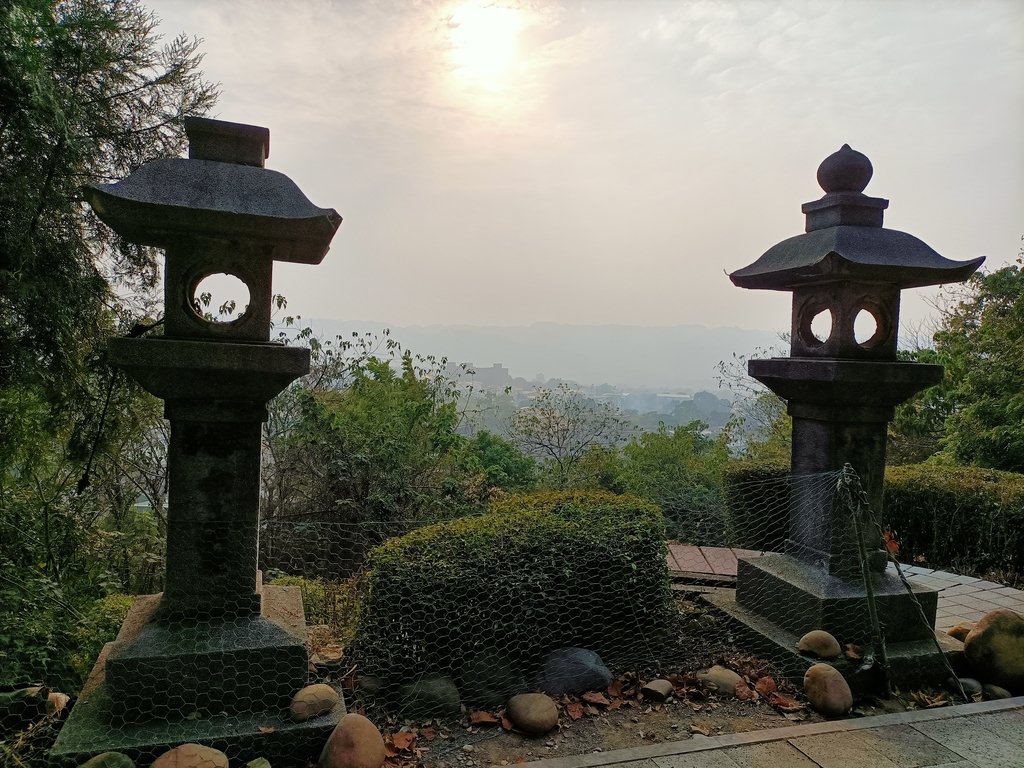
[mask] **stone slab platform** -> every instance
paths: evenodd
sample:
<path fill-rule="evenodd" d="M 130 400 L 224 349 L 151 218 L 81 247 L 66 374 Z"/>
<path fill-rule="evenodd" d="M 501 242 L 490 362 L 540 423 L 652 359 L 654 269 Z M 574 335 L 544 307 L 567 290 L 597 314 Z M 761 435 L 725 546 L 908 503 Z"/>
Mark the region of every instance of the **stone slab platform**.
<path fill-rule="evenodd" d="M 936 617 L 936 628 L 944 630 L 964 621 L 976 622 L 986 613 L 998 607 L 1008 608 L 1024 615 L 1024 591 L 973 577 L 911 565 L 901 565 L 904 574 L 919 584 L 939 590 Z M 737 556 L 750 556 L 762 554 L 754 551 L 725 548 L 698 547 L 693 545 L 669 542 L 668 566 L 673 577 L 683 582 L 712 583 L 728 586 L 734 584 L 737 571 Z M 891 564 L 888 569 L 896 570 Z"/>
<path fill-rule="evenodd" d="M 737 646 L 771 661 L 781 674 L 796 683 L 802 683 L 803 673 L 818 660 L 801 655 L 797 650 L 798 635 L 739 605 L 732 590 L 718 590 L 700 595 L 701 599 L 711 605 L 724 617 L 732 631 L 737 635 Z M 963 644 L 941 632 L 935 632 L 935 640 L 930 639 L 886 643 L 887 655 L 893 684 L 898 688 L 905 690 L 923 685 L 939 685 L 950 676 L 935 646 L 935 641 L 939 643 L 949 665 L 957 672 L 962 665 Z M 855 693 L 878 692 L 884 685 L 884 678 L 880 668 L 863 669 L 857 664 L 841 657 L 829 663 L 843 674 Z"/>
<path fill-rule="evenodd" d="M 202 743 L 226 751 L 233 764 L 247 762 L 258 757 L 266 757 L 275 768 L 305 765 L 306 759 L 316 755 L 345 711 L 343 698 L 331 713 L 300 723 L 292 722 L 278 697 L 248 711 L 210 714 L 195 713 L 195 717 L 155 717 L 132 723 L 121 712 L 122 708 L 115 703 L 106 680 L 107 659 L 119 643 L 130 642 L 145 624 L 157 601 L 157 596 L 147 596 L 138 600 L 115 641 L 104 646 L 81 692 L 69 718 L 62 727 L 51 753 L 53 765 L 77 765 L 87 757 L 106 751 L 126 752 L 139 765 L 147 765 L 153 758 L 172 746 L 187 742 Z M 290 636 L 305 635 L 300 591 L 296 588 L 264 585 L 262 589 L 263 615 L 281 625 Z M 250 678 L 257 687 L 261 670 L 238 668 L 232 671 L 240 678 Z M 297 683 L 296 690 L 306 681 L 304 675 Z"/>
<path fill-rule="evenodd" d="M 518 768 L 772 768 L 1021 768 L 1024 764 L 1024 696 L 1011 699 L 770 729 L 711 737 L 694 737 L 686 740 L 590 754 L 541 760 L 524 764 Z"/>

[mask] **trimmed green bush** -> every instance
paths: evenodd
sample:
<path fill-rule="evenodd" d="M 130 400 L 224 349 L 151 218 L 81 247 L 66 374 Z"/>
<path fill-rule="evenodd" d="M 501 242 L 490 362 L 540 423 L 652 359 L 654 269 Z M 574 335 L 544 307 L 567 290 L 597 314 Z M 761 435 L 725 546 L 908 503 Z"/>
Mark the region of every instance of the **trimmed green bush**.
<path fill-rule="evenodd" d="M 658 507 L 637 498 L 602 492 L 550 492 L 510 496 L 493 504 L 486 514 L 430 526 L 391 540 L 370 553 L 355 649 L 361 671 L 391 680 L 444 674 L 459 681 L 460 671 L 482 657 L 496 659 L 525 672 L 532 671 L 545 652 L 563 646 L 583 646 L 597 651 L 608 662 L 648 652 L 651 640 L 667 626 L 671 596 L 667 569 L 664 519 Z"/>
<path fill-rule="evenodd" d="M 926 562 L 930 567 L 970 574 L 1000 572 L 1006 580 L 1018 580 L 1024 577 L 1024 475 L 977 468 L 925 464 L 889 467 L 886 471 L 883 522 L 895 532 L 901 547 L 900 558 L 902 562 Z"/>
<path fill-rule="evenodd" d="M 789 477 L 790 465 L 768 461 L 741 461 L 728 462 L 724 467 L 723 480 L 728 530 L 727 537 L 732 546 L 755 550 L 782 551 L 788 531 L 788 510 L 790 487 Z"/>

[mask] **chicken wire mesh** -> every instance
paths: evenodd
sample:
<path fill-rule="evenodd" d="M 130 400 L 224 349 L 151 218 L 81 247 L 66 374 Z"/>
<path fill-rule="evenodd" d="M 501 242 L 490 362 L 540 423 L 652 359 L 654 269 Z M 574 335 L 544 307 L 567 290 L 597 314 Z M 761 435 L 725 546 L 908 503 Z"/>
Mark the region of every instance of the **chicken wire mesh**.
<path fill-rule="evenodd" d="M 875 571 L 884 537 L 850 469 L 799 478 L 779 477 L 735 483 L 717 503 L 685 510 L 675 499 L 657 500 L 677 516 L 690 515 L 692 538 L 668 540 L 660 506 L 644 500 L 596 492 L 554 492 L 513 496 L 493 502 L 486 513 L 434 524 L 411 520 L 347 522 L 301 516 L 266 518 L 253 533 L 206 525 L 193 534 L 215 543 L 207 556 L 228 558 L 241 537 L 257 536 L 261 587 L 235 581 L 197 582 L 170 562 L 170 581 L 179 580 L 179 598 L 162 606 L 158 595 L 136 596 L 116 643 L 104 646 L 92 677 L 72 703 L 88 716 L 57 750 L 69 764 L 92 751 L 95 734 L 147 758 L 184 739 L 222 748 L 234 756 L 275 755 L 276 763 L 300 765 L 314 757 L 346 706 L 390 726 L 429 719 L 456 721 L 483 710 L 504 723 L 504 705 L 517 693 L 540 690 L 556 695 L 563 720 L 581 712 L 607 715 L 615 703 L 644 704 L 643 684 L 662 677 L 678 701 L 715 693 L 696 673 L 716 663 L 736 670 L 755 704 L 800 709 L 799 688 L 785 682 L 786 670 L 750 646 L 714 600 L 724 595 L 785 629 L 794 639 L 819 627 L 781 582 L 744 575 L 763 558 L 778 558 L 802 521 L 799 505 L 828 510 L 838 529 L 833 537 L 856 550 L 854 566 L 837 582 L 847 600 L 828 618 L 839 645 L 835 664 L 846 670 L 871 666 L 885 673 L 887 644 L 931 636 L 927 604 L 892 616 L 876 587 L 885 579 Z M 34 742 L 24 730 L 33 719 L 10 716 L 3 726 L 18 739 L 4 739 L 2 749 L 13 765 L 44 764 L 23 759 Z M 293 698 L 301 688 L 322 683 L 339 696 L 319 690 L 295 714 Z M 54 641 L 54 654 L 83 654 L 70 635 Z M 47 734 L 67 715 L 50 702 Z M 765 675 L 777 681 L 777 694 L 754 688 Z M 32 680 L 4 679 L 8 691 L 23 691 Z M 259 734 L 263 741 L 238 741 L 238 733 Z M 578 697 L 589 689 L 602 695 L 588 703 Z M 423 760 L 446 753 L 440 743 Z"/>

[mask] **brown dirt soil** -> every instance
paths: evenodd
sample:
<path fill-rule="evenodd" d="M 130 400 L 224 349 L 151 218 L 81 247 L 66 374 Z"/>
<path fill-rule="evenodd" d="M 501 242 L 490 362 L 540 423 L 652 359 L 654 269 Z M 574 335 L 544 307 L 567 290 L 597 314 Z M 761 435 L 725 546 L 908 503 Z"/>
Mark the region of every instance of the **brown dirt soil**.
<path fill-rule="evenodd" d="M 794 723 L 762 701 L 747 701 L 710 699 L 696 708 L 688 702 L 674 700 L 662 705 L 627 705 L 614 712 L 603 712 L 596 716 L 585 716 L 574 722 L 564 712 L 556 729 L 542 737 L 531 737 L 496 726 L 486 727 L 462 727 L 445 732 L 431 740 L 417 738 L 416 747 L 425 748 L 418 756 L 421 763 L 439 768 L 446 766 L 501 766 L 554 757 L 607 751 L 642 745 L 705 737 L 703 730 L 710 736 L 790 725 Z M 816 714 L 803 712 L 800 718 L 809 721 L 821 720 Z M 398 754 L 392 762 L 400 762 L 405 755 Z M 472 746 L 472 752 L 464 751 L 466 745 Z"/>

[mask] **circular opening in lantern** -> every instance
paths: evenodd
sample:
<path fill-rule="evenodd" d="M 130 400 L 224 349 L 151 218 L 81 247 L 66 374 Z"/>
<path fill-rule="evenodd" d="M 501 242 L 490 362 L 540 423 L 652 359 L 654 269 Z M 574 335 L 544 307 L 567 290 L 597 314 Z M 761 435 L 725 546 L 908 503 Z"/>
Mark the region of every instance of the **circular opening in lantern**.
<path fill-rule="evenodd" d="M 212 323 L 236 323 L 242 320 L 250 300 L 250 293 L 247 285 L 239 276 L 229 273 L 215 273 L 204 276 L 196 282 L 190 294 L 190 304 L 193 311 L 200 319 Z"/>
<path fill-rule="evenodd" d="M 800 335 L 803 342 L 807 347 L 819 347 L 826 343 L 831 336 L 834 322 L 831 308 L 820 306 L 809 308 L 804 314 L 800 327 Z"/>
<path fill-rule="evenodd" d="M 875 308 L 868 306 L 862 306 L 854 317 L 854 335 L 856 343 L 863 349 L 871 349 L 886 339 L 889 329 L 884 319 Z"/>

